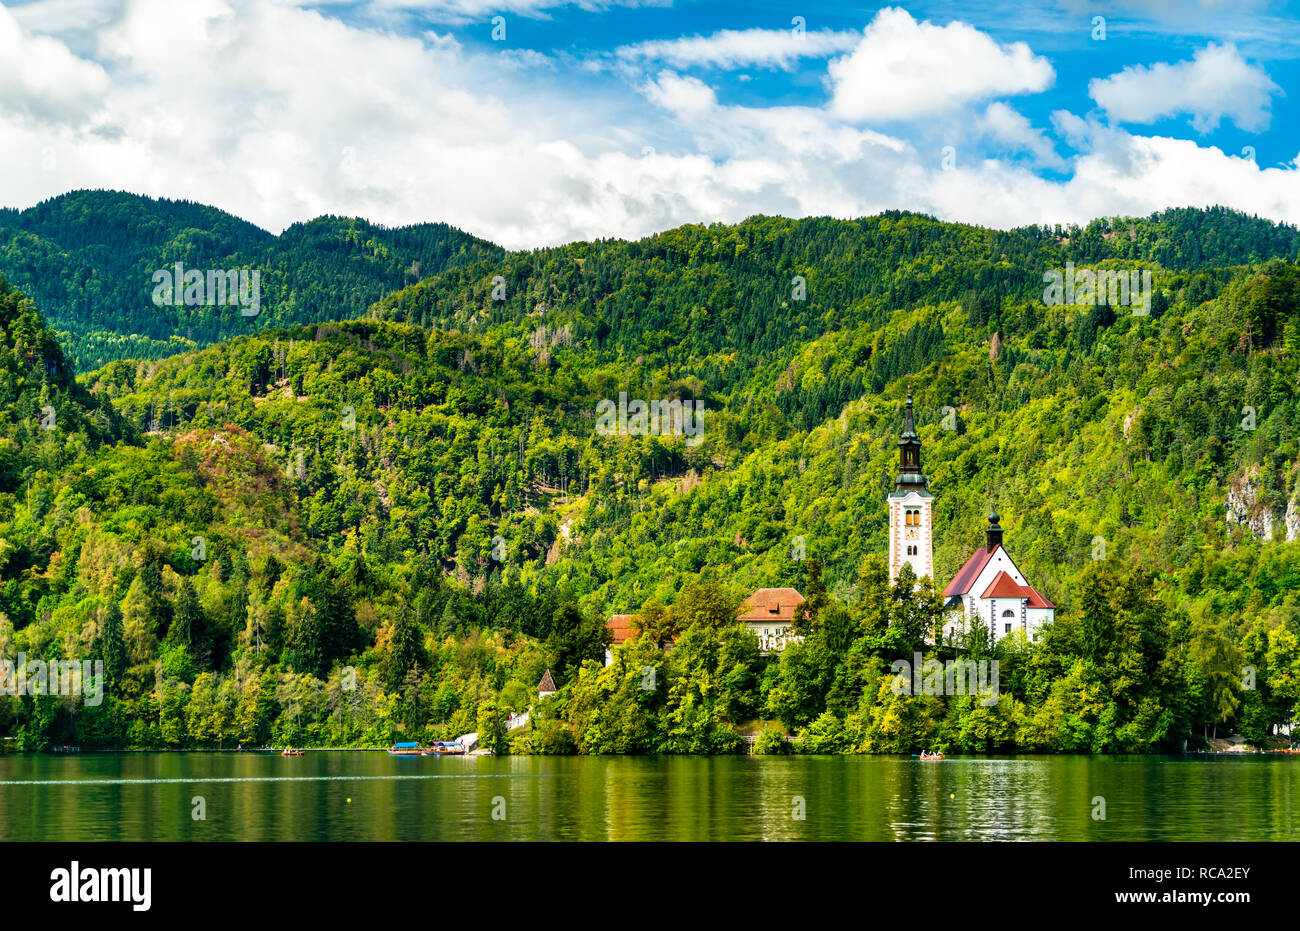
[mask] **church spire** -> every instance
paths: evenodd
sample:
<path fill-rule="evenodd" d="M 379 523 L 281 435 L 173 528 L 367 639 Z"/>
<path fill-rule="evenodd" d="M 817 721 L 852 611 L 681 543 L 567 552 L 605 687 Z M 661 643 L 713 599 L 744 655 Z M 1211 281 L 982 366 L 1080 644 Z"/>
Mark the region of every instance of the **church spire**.
<path fill-rule="evenodd" d="M 894 490 L 888 494 L 890 529 L 890 583 L 896 582 L 903 565 L 910 566 L 918 580 L 934 576 L 932 495 L 928 488 L 928 480 L 921 470 L 921 441 L 916 431 L 912 394 L 909 383 L 902 430 L 898 443 L 899 463 Z"/>
<path fill-rule="evenodd" d="M 894 488 L 900 491 L 912 488 L 926 489 L 929 481 L 921 471 L 921 441 L 915 429 L 912 394 L 909 386 L 905 410 L 903 429 L 898 443 L 899 451 L 899 469 Z"/>

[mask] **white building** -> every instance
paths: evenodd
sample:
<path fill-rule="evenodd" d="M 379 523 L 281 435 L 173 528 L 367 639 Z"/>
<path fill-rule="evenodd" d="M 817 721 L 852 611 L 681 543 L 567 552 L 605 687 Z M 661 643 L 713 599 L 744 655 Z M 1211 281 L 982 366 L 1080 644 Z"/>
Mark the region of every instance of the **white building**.
<path fill-rule="evenodd" d="M 748 627 L 758 638 L 762 653 L 781 652 L 788 643 L 801 639 L 793 630 L 795 611 L 806 599 L 794 588 L 763 588 L 757 590 L 742 604 L 738 613 L 737 620 Z"/>
<path fill-rule="evenodd" d="M 1017 630 L 1023 631 L 1030 640 L 1036 640 L 1041 627 L 1054 619 L 1055 606 L 1030 585 L 1003 546 L 999 515 L 994 511 L 988 518 L 990 525 L 986 531 L 986 545 L 976 550 L 943 593 L 948 612 L 944 624 L 944 639 L 949 641 L 964 629 L 969 619 L 975 619 L 986 626 L 995 641 Z"/>

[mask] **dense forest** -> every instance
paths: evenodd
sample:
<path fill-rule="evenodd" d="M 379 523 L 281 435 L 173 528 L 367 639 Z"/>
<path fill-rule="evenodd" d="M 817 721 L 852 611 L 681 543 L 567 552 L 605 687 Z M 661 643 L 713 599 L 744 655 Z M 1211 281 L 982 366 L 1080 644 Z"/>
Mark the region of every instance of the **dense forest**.
<path fill-rule="evenodd" d="M 108 682 L 102 706 L 51 696 L 0 697 L 0 733 L 25 750 L 66 742 L 83 746 L 384 745 L 395 739 L 447 739 L 475 729 L 497 752 L 734 752 L 756 732 L 759 752 L 828 752 L 1175 751 L 1232 732 L 1260 742 L 1300 714 L 1300 232 L 1219 208 L 1002 232 L 896 213 L 858 220 L 754 218 L 733 226 L 686 226 L 636 242 L 608 240 L 512 254 L 440 226 L 388 232 L 356 220 L 320 220 L 272 237 L 207 207 L 85 193 L 0 217 L 0 405 L 0 657 L 102 658 Z M 1016 562 L 1059 610 L 1044 638 L 987 643 L 977 629 L 937 648 L 926 643 L 942 612 L 936 593 L 982 540 L 982 517 L 995 500 Z M 233 255 L 284 273 L 253 333 L 195 310 L 193 340 L 147 301 L 149 263 L 179 255 L 176 236 L 212 251 L 185 252 L 187 265 Z M 935 503 L 937 584 L 889 583 L 882 556 L 902 402 L 910 384 Z M 890 662 L 917 652 L 1000 661 L 1001 699 L 894 695 Z M 1068 264 L 1152 271 L 1156 291 L 1146 314 L 1121 305 L 1045 306 L 1044 273 Z M 702 435 L 605 435 L 595 429 L 597 404 L 620 397 L 704 402 Z M 803 642 L 769 657 L 733 618 L 746 594 L 778 584 L 804 593 Z M 640 634 L 603 665 L 611 613 L 633 613 Z M 536 683 L 549 667 L 560 693 L 539 703 Z M 530 727 L 506 731 L 506 716 L 533 708 Z M 60 272 L 43 290 L 32 285 L 41 262 Z"/>
<path fill-rule="evenodd" d="M 58 334 L 66 356 L 77 371 L 88 371 L 115 359 L 163 357 L 276 325 L 348 319 L 361 316 L 374 301 L 425 276 L 469 262 L 502 255 L 503 249 L 436 222 L 391 230 L 357 219 L 325 217 L 291 226 L 278 237 L 210 206 L 102 191 L 78 191 L 48 200 L 24 211 L 0 210 L 0 274 L 35 301 Z M 155 306 L 153 273 L 176 265 L 195 270 L 258 269 L 263 312 L 254 317 L 243 316 L 237 306 Z"/>

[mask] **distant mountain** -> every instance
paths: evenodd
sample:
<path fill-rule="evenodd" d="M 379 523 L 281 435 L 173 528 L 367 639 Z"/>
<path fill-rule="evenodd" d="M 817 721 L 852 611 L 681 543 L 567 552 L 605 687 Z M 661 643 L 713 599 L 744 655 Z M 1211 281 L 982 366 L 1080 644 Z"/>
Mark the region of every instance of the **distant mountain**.
<path fill-rule="evenodd" d="M 581 319 L 573 322 L 602 346 L 608 341 L 639 353 L 674 344 L 673 332 L 689 325 L 688 351 L 716 348 L 739 334 L 746 349 L 759 353 L 787 345 L 788 334 L 822 332 L 846 314 L 877 319 L 890 308 L 962 299 L 985 309 L 1007 296 L 1029 296 L 1040 291 L 1042 270 L 1059 265 L 1110 260 L 1153 263 L 1173 272 L 1220 269 L 1300 255 L 1300 230 L 1223 208 L 1178 208 L 1143 218 L 1098 220 L 1087 225 L 988 230 L 897 211 L 859 220 L 754 218 L 736 226 L 686 226 L 633 242 L 612 239 L 513 253 L 439 222 L 389 229 L 358 219 L 326 217 L 294 225 L 277 236 L 210 206 L 109 191 L 76 191 L 23 210 L 0 209 L 0 273 L 40 305 L 76 371 L 88 371 L 114 359 L 163 357 L 273 326 L 357 318 L 378 301 L 377 318 L 462 327 L 537 316 L 552 304 L 566 305 Z M 179 264 L 190 270 L 258 269 L 262 312 L 245 318 L 238 307 L 154 305 L 154 273 Z M 806 300 L 792 299 L 796 274 L 805 280 Z M 762 315 L 747 315 L 753 306 L 769 309 Z M 958 260 L 964 275 L 948 273 Z"/>
<path fill-rule="evenodd" d="M 381 299 L 371 316 L 433 326 L 476 328 L 508 321 L 556 320 L 556 310 L 593 343 L 639 354 L 662 351 L 691 356 L 728 346 L 745 355 L 769 352 L 854 321 L 884 321 L 895 309 L 962 300 L 985 323 L 1004 299 L 1038 300 L 1044 289 L 1043 271 L 1072 263 L 1137 262 L 1176 272 L 1206 272 L 1191 296 L 1211 297 L 1235 267 L 1276 258 L 1294 260 L 1300 252 L 1300 229 L 1219 208 L 1204 210 L 1171 210 L 1146 218 L 1098 220 L 1085 227 L 1034 227 L 1002 231 L 940 221 L 913 213 L 891 212 L 859 220 L 752 218 L 736 225 L 686 225 L 637 241 L 603 240 L 508 254 L 489 263 L 462 265 Z"/>
<path fill-rule="evenodd" d="M 76 370 L 84 371 L 118 358 L 157 358 L 275 325 L 347 319 L 361 315 L 372 302 L 427 275 L 504 253 L 500 248 L 441 223 L 389 229 L 361 220 L 327 217 L 292 226 L 278 237 L 214 208 L 183 201 L 161 200 L 110 191 L 80 191 L 57 197 L 23 211 L 0 210 L 0 273 L 42 307 Z M 187 269 L 204 271 L 243 268 L 260 270 L 261 314 L 254 318 L 241 316 L 239 307 L 155 306 L 153 273 L 172 269 L 178 261 Z"/>

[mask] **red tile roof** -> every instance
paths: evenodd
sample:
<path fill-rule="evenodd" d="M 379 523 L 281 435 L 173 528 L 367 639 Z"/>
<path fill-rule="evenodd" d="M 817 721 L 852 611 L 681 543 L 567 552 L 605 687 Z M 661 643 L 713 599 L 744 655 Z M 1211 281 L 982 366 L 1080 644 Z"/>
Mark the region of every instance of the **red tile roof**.
<path fill-rule="evenodd" d="M 943 591 L 943 597 L 968 594 L 971 588 L 998 547 L 981 547 L 976 550 L 958 573 Z"/>
<path fill-rule="evenodd" d="M 551 672 L 548 668 L 538 686 L 539 693 L 553 693 L 557 691 Z"/>
<path fill-rule="evenodd" d="M 1027 607 L 1036 608 L 1054 608 L 1055 606 L 1029 585 L 1019 585 L 1006 571 L 1000 571 L 981 597 L 986 598 L 1023 598 L 1027 600 Z"/>
<path fill-rule="evenodd" d="M 1054 604 L 1049 601 L 1031 586 L 1027 585 L 1025 587 L 1030 594 L 1028 603 L 1028 607 L 1035 608 L 1055 608 Z"/>
<path fill-rule="evenodd" d="M 987 599 L 992 598 L 1029 598 L 1028 593 L 1025 588 L 1018 583 L 1005 571 L 1000 571 L 980 597 Z"/>
<path fill-rule="evenodd" d="M 613 635 L 613 643 L 617 645 L 636 637 L 638 632 L 631 626 L 633 615 L 627 614 L 617 614 L 611 616 L 607 621 L 606 625 L 611 631 Z"/>
<path fill-rule="evenodd" d="M 793 622 L 795 609 L 806 600 L 795 588 L 764 588 L 756 591 L 742 604 L 737 619 L 742 622 L 751 623 L 776 622 L 788 624 Z"/>

